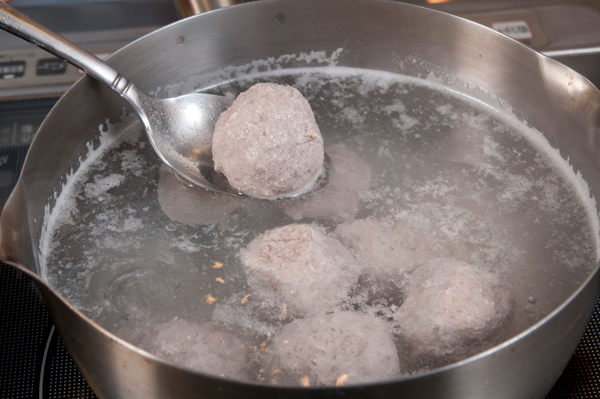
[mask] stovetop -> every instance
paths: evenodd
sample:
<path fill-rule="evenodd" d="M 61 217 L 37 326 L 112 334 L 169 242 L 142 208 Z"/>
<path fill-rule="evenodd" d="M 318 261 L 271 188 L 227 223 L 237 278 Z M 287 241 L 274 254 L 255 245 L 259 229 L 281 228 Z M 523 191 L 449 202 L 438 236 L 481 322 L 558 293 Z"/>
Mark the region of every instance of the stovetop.
<path fill-rule="evenodd" d="M 16 269 L 0 262 L 0 398 L 76 398 L 89 399 L 97 397 L 86 382 L 58 336 L 38 290 L 28 277 Z M 600 1 L 516 0 L 410 0 L 406 2 L 425 6 L 467 17 L 512 35 L 526 44 L 554 58 L 581 73 L 600 88 Z M 43 119 L 57 99 L 80 75 L 76 69 L 48 61 L 51 57 L 0 31 L 0 207 L 5 202 L 16 181 L 30 142 Z M 110 1 L 88 4 L 83 8 L 64 0 L 54 8 L 37 5 L 23 7 L 23 11 L 38 19 L 94 52 L 104 55 L 146 33 L 175 20 L 175 12 L 169 0 L 146 0 Z M 548 399 L 600 398 L 600 308 L 599 304 L 580 344 L 560 379 L 549 394 Z M 3 67 L 9 66 L 19 74 L 17 64 L 23 66 L 23 81 L 2 75 Z M 65 25 L 66 19 L 75 19 L 78 23 Z M 11 5 L 19 7 L 19 0 L 14 0 Z M 119 11 L 118 18 L 114 17 L 115 6 Z"/>

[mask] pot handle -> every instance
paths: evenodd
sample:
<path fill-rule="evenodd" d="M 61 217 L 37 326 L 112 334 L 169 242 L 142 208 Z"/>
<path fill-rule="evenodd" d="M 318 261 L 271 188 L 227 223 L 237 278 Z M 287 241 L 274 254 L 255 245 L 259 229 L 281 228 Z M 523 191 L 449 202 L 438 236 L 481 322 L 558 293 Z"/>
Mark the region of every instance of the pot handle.
<path fill-rule="evenodd" d="M 0 28 L 26 40 L 43 49 L 67 61 L 86 72 L 107 85 L 121 95 L 127 90 L 130 84 L 127 80 L 114 69 L 104 62 L 92 54 L 77 46 L 58 34 L 50 30 L 24 14 L 10 6 L 0 1 Z"/>
<path fill-rule="evenodd" d="M 244 0 L 174 0 L 174 2 L 179 18 L 185 18 L 208 11 L 226 7 L 232 5 L 243 3 Z"/>

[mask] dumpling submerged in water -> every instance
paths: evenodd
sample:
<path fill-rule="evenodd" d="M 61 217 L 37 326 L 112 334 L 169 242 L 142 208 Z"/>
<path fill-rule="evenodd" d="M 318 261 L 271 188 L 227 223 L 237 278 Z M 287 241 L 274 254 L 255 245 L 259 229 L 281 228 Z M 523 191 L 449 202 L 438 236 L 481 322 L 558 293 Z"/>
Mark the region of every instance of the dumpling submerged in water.
<path fill-rule="evenodd" d="M 160 168 L 157 191 L 159 203 L 163 212 L 173 221 L 189 225 L 207 225 L 220 222 L 228 219 L 233 211 L 240 205 L 240 199 L 223 194 L 212 192 L 196 186 L 190 186 L 188 182 L 183 182 L 166 164 L 162 164 Z"/>
<path fill-rule="evenodd" d="M 491 346 L 501 339 L 502 328 L 512 317 L 513 307 L 511 296 L 501 283 L 496 275 L 465 262 L 453 259 L 436 258 L 431 260 L 418 268 L 410 275 L 405 291 L 405 298 L 403 303 L 394 315 L 394 322 L 401 339 L 410 346 L 413 354 L 440 357 L 445 357 L 450 361 L 477 353 Z"/>
<path fill-rule="evenodd" d="M 212 327 L 179 319 L 175 319 L 164 323 L 156 324 L 143 329 L 132 339 L 132 343 L 149 352 L 172 362 L 180 366 L 208 374 L 235 379 L 246 379 L 247 348 L 239 339 L 227 333 L 219 331 Z"/>
<path fill-rule="evenodd" d="M 254 239 L 241 254 L 242 263 L 250 286 L 257 294 L 272 303 L 280 303 L 296 316 L 303 316 L 321 314 L 334 310 L 337 305 L 346 298 L 351 287 L 358 278 L 357 266 L 353 257 L 338 240 L 330 236 L 320 227 L 311 225 L 293 224 L 270 230 Z"/>
<path fill-rule="evenodd" d="M 433 252 L 428 243 L 425 232 L 412 228 L 407 228 L 399 224 L 388 226 L 374 219 L 360 219 L 338 225 L 335 231 L 336 236 L 362 263 L 364 272 L 379 280 L 396 282 L 402 279 L 431 257 Z"/>
<path fill-rule="evenodd" d="M 309 104 L 299 91 L 293 87 L 268 83 L 259 83 L 238 96 L 229 109 L 223 112 L 216 123 L 212 148 L 215 170 L 224 174 L 231 185 L 247 195 L 255 198 L 272 199 L 291 196 L 310 188 L 321 173 L 324 157 L 323 140 Z"/>
<path fill-rule="evenodd" d="M 292 379 L 292 383 L 304 385 L 335 385 L 358 384 L 368 382 L 389 380 L 400 376 L 401 368 L 390 324 L 376 317 L 356 312 L 341 312 L 304 319 L 299 319 L 286 325 L 274 338 L 269 350 L 274 359 L 274 365 L 281 368 Z"/>
<path fill-rule="evenodd" d="M 331 167 L 330 183 L 324 190 L 306 198 L 292 201 L 283 201 L 278 204 L 291 217 L 295 220 L 299 220 L 305 218 L 326 219 L 338 222 L 353 220 L 356 216 L 360 200 L 360 192 L 369 188 L 371 181 L 371 169 L 357 154 L 351 151 L 341 142 L 328 147 L 326 152 L 331 160 Z"/>

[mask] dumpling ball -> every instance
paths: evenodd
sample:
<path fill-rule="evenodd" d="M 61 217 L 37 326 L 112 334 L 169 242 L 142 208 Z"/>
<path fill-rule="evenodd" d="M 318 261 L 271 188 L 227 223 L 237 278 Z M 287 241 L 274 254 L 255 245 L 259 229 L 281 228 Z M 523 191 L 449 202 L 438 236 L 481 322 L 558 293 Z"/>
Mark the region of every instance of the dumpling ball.
<path fill-rule="evenodd" d="M 240 199 L 227 195 L 209 191 L 197 186 L 191 186 L 187 183 L 182 181 L 170 167 L 165 164 L 162 164 L 159 171 L 159 177 L 157 191 L 159 203 L 163 212 L 173 221 L 189 225 L 205 225 L 212 224 L 224 221 L 228 219 L 233 211 L 240 205 Z"/>
<path fill-rule="evenodd" d="M 425 233 L 415 228 L 409 228 L 399 224 L 388 225 L 371 218 L 356 220 L 340 224 L 335 231 L 336 237 L 363 263 L 365 272 L 379 280 L 401 281 L 410 273 L 414 271 L 417 267 L 432 257 Z"/>
<path fill-rule="evenodd" d="M 496 344 L 503 326 L 510 320 L 513 310 L 511 295 L 502 285 L 497 276 L 480 268 L 459 260 L 439 258 L 431 260 L 417 269 L 410 275 L 405 291 L 405 300 L 394 315 L 394 322 L 402 340 L 410 345 L 414 354 L 419 355 L 462 357 L 473 355 Z"/>
<path fill-rule="evenodd" d="M 255 293 L 274 304 L 280 304 L 296 316 L 304 316 L 322 314 L 332 310 L 347 297 L 347 293 L 358 278 L 357 266 L 353 257 L 338 240 L 326 234 L 325 230 L 315 225 L 292 224 L 270 230 L 254 239 L 241 253 L 242 264 L 249 284 Z"/>
<path fill-rule="evenodd" d="M 225 175 L 231 185 L 245 194 L 256 198 L 271 199 L 290 196 L 309 189 L 321 173 L 324 159 L 323 140 L 310 105 L 298 90 L 292 87 L 270 83 L 259 83 L 239 95 L 229 109 L 222 113 L 216 124 L 213 139 L 212 150 L 215 170 Z"/>
<path fill-rule="evenodd" d="M 373 316 L 355 312 L 341 312 L 304 319 L 299 319 L 288 324 L 280 331 L 275 336 L 269 350 L 273 354 L 274 366 L 289 374 L 292 383 L 307 386 L 326 386 L 359 384 L 369 382 L 389 380 L 400 376 L 401 372 L 400 362 L 394 340 L 391 326 L 386 322 Z"/>
<path fill-rule="evenodd" d="M 149 326 L 145 328 L 132 339 L 131 343 L 157 356 L 183 367 L 208 374 L 234 379 L 246 379 L 247 348 L 239 339 L 227 333 L 219 331 L 207 325 L 195 323 L 180 319 L 175 319 L 170 321 Z"/>
<path fill-rule="evenodd" d="M 356 216 L 360 199 L 360 192 L 368 189 L 371 183 L 371 169 L 357 154 L 351 151 L 343 144 L 339 143 L 329 146 L 326 151 L 331 160 L 331 169 L 330 183 L 324 190 L 309 197 L 292 201 L 284 201 L 279 204 L 289 216 L 296 220 L 304 218 L 327 219 L 339 222 L 352 220 Z"/>

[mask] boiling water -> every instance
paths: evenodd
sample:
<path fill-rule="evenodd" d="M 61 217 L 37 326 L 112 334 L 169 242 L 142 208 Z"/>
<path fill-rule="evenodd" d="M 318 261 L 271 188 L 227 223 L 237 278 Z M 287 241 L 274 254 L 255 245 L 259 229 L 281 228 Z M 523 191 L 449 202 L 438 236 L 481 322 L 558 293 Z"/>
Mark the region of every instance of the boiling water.
<path fill-rule="evenodd" d="M 506 115 L 435 83 L 396 75 L 341 68 L 316 68 L 259 74 L 248 80 L 238 79 L 212 89 L 216 93 L 239 93 L 260 80 L 289 84 L 299 89 L 310 101 L 327 147 L 340 143 L 370 166 L 371 186 L 360 192 L 355 219 L 372 218 L 388 224 L 399 222 L 422 231 L 436 255 L 457 258 L 494 272 L 508 285 L 515 302 L 515 312 L 506 334 L 516 334 L 541 319 L 569 296 L 592 271 L 598 258 L 598 224 L 595 207 L 581 180 L 539 134 Z M 171 198 L 168 207 L 182 217 L 170 219 L 157 201 L 160 163 L 135 117 L 127 115 L 119 125 L 102 127 L 101 146 L 90 145 L 90 155 L 69 178 L 52 210 L 46 216 L 40 258 L 44 277 L 70 302 L 102 327 L 127 340 L 149 323 L 160 323 L 175 319 L 214 323 L 220 330 L 235 334 L 249 347 L 257 347 L 294 318 L 275 303 L 268 303 L 248 287 L 238 252 L 262 232 L 295 222 L 276 202 L 211 198 L 210 206 L 219 208 L 204 219 L 203 209 L 190 209 L 191 203 Z M 401 282 L 371 283 L 355 287 L 342 308 L 363 311 L 389 321 L 402 301 Z M 300 223 L 315 223 L 332 232 L 340 220 L 304 218 Z M 250 380 L 268 380 L 259 366 L 250 369 Z M 407 367 L 404 372 L 417 372 L 423 366 Z"/>

